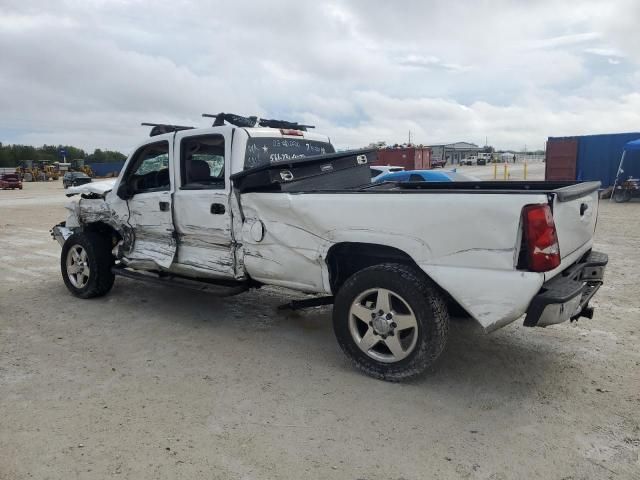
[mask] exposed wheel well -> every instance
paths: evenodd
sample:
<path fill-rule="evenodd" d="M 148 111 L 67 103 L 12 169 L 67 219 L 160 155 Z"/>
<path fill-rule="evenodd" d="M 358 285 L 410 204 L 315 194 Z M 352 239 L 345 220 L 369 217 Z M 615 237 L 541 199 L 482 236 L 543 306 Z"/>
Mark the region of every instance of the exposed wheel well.
<path fill-rule="evenodd" d="M 106 223 L 102 222 L 94 222 L 83 226 L 83 230 L 89 232 L 93 232 L 98 233 L 107 237 L 111 238 L 111 243 L 113 247 L 118 241 L 122 239 L 120 233 L 111 226 Z"/>
<path fill-rule="evenodd" d="M 384 245 L 355 242 L 344 242 L 332 246 L 328 251 L 326 261 L 328 266 L 331 291 L 335 295 L 346 280 L 355 273 L 365 268 L 375 265 L 386 263 L 397 263 L 413 267 L 418 272 L 428 278 L 428 276 L 407 253 L 396 248 Z M 461 317 L 470 316 L 462 306 L 437 284 L 430 279 L 445 298 L 452 315 Z"/>
<path fill-rule="evenodd" d="M 419 268 L 412 258 L 402 250 L 384 245 L 355 242 L 344 242 L 332 246 L 328 251 L 326 261 L 328 266 L 331 289 L 334 294 L 338 291 L 342 284 L 352 275 L 358 271 L 371 266 L 384 263 L 398 263 L 413 266 L 419 270 Z"/>

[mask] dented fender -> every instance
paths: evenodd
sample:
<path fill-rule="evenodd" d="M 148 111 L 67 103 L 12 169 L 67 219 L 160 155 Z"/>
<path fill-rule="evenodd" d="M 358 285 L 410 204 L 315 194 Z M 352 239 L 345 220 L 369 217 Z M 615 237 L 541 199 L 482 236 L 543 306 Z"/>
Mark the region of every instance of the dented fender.
<path fill-rule="evenodd" d="M 81 230 L 89 225 L 97 223 L 102 223 L 110 227 L 119 234 L 122 239 L 117 244 L 114 248 L 114 255 L 118 258 L 122 258 L 123 254 L 134 242 L 134 234 L 127 224 L 126 219 L 121 219 L 104 198 L 87 198 L 83 195 L 80 199 L 69 202 L 64 208 L 68 211 L 65 223 L 52 228 L 51 232 L 54 237 L 62 246 L 69 236 L 73 234 L 76 230 Z"/>

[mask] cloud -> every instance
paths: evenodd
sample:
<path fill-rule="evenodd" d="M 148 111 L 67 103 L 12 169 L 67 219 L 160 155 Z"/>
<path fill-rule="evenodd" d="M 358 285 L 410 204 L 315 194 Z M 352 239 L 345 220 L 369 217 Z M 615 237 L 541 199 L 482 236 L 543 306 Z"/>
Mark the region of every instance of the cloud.
<path fill-rule="evenodd" d="M 423 56 L 414 54 L 410 54 L 399 60 L 398 64 L 402 66 L 418 68 L 428 70 L 432 70 L 441 69 L 453 72 L 461 72 L 470 70 L 470 67 L 460 65 L 453 63 L 447 63 L 435 56 Z"/>
<path fill-rule="evenodd" d="M 579 44 L 589 42 L 600 39 L 602 35 L 598 32 L 587 32 L 585 33 L 581 33 L 558 36 L 544 39 L 533 42 L 532 47 L 535 48 L 554 48 Z"/>
<path fill-rule="evenodd" d="M 624 57 L 625 55 L 619 50 L 615 48 L 607 47 L 598 47 L 594 48 L 585 48 L 583 52 L 595 55 L 607 57 Z"/>
<path fill-rule="evenodd" d="M 71 143 L 91 149 L 96 147 L 128 150 L 148 134 L 139 124 L 142 120 L 206 126 L 200 113 L 226 111 L 314 123 L 340 146 L 362 146 L 374 141 L 403 142 L 411 129 L 413 138 L 424 143 L 463 140 L 484 143 L 485 136 L 499 148 L 542 147 L 547 136 L 640 129 L 637 87 L 640 79 L 639 33 L 640 3 L 629 0 L 602 2 L 597 0 L 520 2 L 497 0 L 489 2 L 407 1 L 402 4 L 372 0 L 222 2 L 117 0 L 61 1 L 54 6 L 43 0 L 4 0 L 0 7 L 0 92 L 0 141 L 7 143 Z"/>
<path fill-rule="evenodd" d="M 465 106 L 451 100 L 429 98 L 401 99 L 385 96 L 375 92 L 359 92 L 354 97 L 354 102 L 365 112 L 365 120 L 356 126 L 336 128 L 341 147 L 364 145 L 371 141 L 403 142 L 407 139 L 409 129 L 417 143 L 433 144 L 453 142 L 462 139 L 483 145 L 487 136 L 490 143 L 504 148 L 519 149 L 525 146 L 530 149 L 542 148 L 548 136 L 591 134 L 605 132 L 637 131 L 640 124 L 640 92 L 609 99 L 588 99 L 581 97 L 560 97 L 549 92 L 541 92 L 521 98 L 512 105 L 500 106 L 480 101 Z M 329 126 L 327 119 L 315 118 L 319 126 Z M 600 115 L 604 111 L 617 111 L 619 115 Z M 550 99 L 555 107 L 549 108 Z"/>

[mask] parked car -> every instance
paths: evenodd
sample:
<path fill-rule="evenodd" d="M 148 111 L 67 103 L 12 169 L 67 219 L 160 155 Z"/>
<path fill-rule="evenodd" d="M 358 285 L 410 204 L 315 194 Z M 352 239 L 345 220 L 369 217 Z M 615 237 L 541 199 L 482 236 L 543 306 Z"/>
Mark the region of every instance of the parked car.
<path fill-rule="evenodd" d="M 63 186 L 65 189 L 72 186 L 76 186 L 88 183 L 92 181 L 91 177 L 90 177 L 83 172 L 66 172 L 63 177 Z"/>
<path fill-rule="evenodd" d="M 381 182 L 449 182 L 472 181 L 480 181 L 477 178 L 453 171 L 416 170 L 409 171 L 395 172 L 381 175 L 374 181 L 378 183 Z"/>
<path fill-rule="evenodd" d="M 15 188 L 22 189 L 22 183 L 18 174 L 2 174 L 0 177 L 0 189 L 17 189 Z"/>
<path fill-rule="evenodd" d="M 374 182 L 381 176 L 390 172 L 395 172 L 404 171 L 404 167 L 392 166 L 370 166 L 371 174 L 371 181 Z"/>
<path fill-rule="evenodd" d="M 431 167 L 434 168 L 439 168 L 437 167 L 443 168 L 445 167 L 447 162 L 446 159 L 433 159 L 432 157 L 431 162 Z"/>
<path fill-rule="evenodd" d="M 275 285 L 317 295 L 298 302 L 292 308 L 333 303 L 333 329 L 343 351 L 362 372 L 377 378 L 398 382 L 421 374 L 439 358 L 448 339 L 450 310 L 465 312 L 488 333 L 525 316 L 524 325 L 542 327 L 594 314 L 589 302 L 603 282 L 607 256 L 592 249 L 597 216 L 599 182 L 443 182 L 370 183 L 369 163 L 375 156 L 375 149 L 336 153 L 327 136 L 305 131 L 297 124 L 267 120 L 269 128 L 256 119 L 220 113 L 211 129 L 154 125 L 153 134 L 134 149 L 116 181 L 91 183 L 73 188 L 67 194 L 83 198 L 68 207 L 68 219 L 52 228 L 52 236 L 61 244 L 61 276 L 70 293 L 84 299 L 108 294 L 117 276 L 228 296 L 265 285 Z M 249 329 L 255 319 L 245 318 Z"/>

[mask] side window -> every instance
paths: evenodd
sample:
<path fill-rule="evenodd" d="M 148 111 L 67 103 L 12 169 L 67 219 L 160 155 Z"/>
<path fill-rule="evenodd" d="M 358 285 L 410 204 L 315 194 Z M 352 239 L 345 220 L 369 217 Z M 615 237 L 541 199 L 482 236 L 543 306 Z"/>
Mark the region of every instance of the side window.
<path fill-rule="evenodd" d="M 382 172 L 382 171 L 377 169 L 371 168 L 371 178 L 372 178 L 381 174 Z"/>
<path fill-rule="evenodd" d="M 411 174 L 409 177 L 409 181 L 412 182 L 420 182 L 424 181 L 423 177 L 417 174 Z"/>
<path fill-rule="evenodd" d="M 188 137 L 183 139 L 181 143 L 181 167 L 182 189 L 224 189 L 225 185 L 225 181 L 224 177 L 225 173 L 225 150 L 224 137 L 221 135 L 204 135 L 206 136 Z"/>
<path fill-rule="evenodd" d="M 135 194 L 147 192 L 162 191 L 166 191 L 170 190 L 169 160 L 169 146 L 168 142 L 165 141 L 143 146 L 135 155 L 127 182 L 133 189 Z"/>

